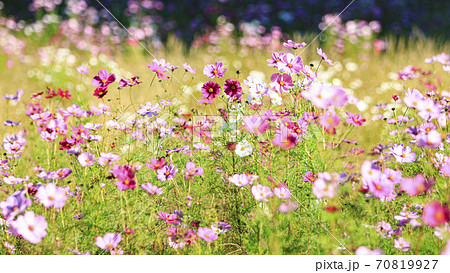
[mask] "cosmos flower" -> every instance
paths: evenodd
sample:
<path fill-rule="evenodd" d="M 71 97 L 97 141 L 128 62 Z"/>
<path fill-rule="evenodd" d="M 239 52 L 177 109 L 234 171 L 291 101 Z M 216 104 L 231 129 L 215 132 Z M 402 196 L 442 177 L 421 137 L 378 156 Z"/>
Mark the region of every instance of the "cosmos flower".
<path fill-rule="evenodd" d="M 88 166 L 92 166 L 96 160 L 94 155 L 87 152 L 84 152 L 80 154 L 77 159 L 81 166 L 85 167 Z"/>
<path fill-rule="evenodd" d="M 141 185 L 142 189 L 146 190 L 149 193 L 153 195 L 155 194 L 160 195 L 164 194 L 163 193 L 163 190 L 155 185 L 154 185 L 149 182 L 145 184 L 143 184 Z"/>
<path fill-rule="evenodd" d="M 121 241 L 122 240 L 122 236 L 120 234 L 114 233 L 107 233 L 102 237 L 100 236 L 96 237 L 96 239 L 95 243 L 100 249 L 107 250 L 111 251 L 112 249 L 116 248 Z"/>
<path fill-rule="evenodd" d="M 26 191 L 22 190 L 23 191 L 18 191 L 16 192 L 12 195 L 7 198 L 6 201 L 0 202 L 0 207 L 2 211 L 3 216 L 7 219 L 12 219 L 17 215 L 23 212 L 29 207 L 30 207 L 32 203 L 31 199 L 27 198 L 26 197 Z"/>
<path fill-rule="evenodd" d="M 142 116 L 152 117 L 158 115 L 158 112 L 161 111 L 161 108 L 160 108 L 158 103 L 152 106 L 151 102 L 148 102 L 144 105 L 140 105 L 139 108 L 141 109 L 137 110 L 137 113 Z"/>
<path fill-rule="evenodd" d="M 270 188 L 270 187 L 262 185 L 258 184 L 260 185 L 253 186 L 251 190 L 254 197 L 257 201 L 263 201 L 267 202 L 269 198 L 273 196 L 273 194 Z"/>
<path fill-rule="evenodd" d="M 337 195 L 339 188 L 338 184 L 334 181 L 333 180 L 330 174 L 326 172 L 322 172 L 324 173 L 318 173 L 318 177 L 315 181 L 313 185 L 312 192 L 318 199 L 321 199 L 325 197 L 333 198 Z"/>
<path fill-rule="evenodd" d="M 178 170 L 173 164 L 169 164 L 169 165 L 157 170 L 157 176 L 158 180 L 162 181 L 173 180 L 173 178 L 178 171 Z"/>
<path fill-rule="evenodd" d="M 411 148 L 407 146 L 405 147 L 401 144 L 394 144 L 392 148 L 390 150 L 391 153 L 399 163 L 408 163 L 416 161 L 416 154 L 415 152 L 411 152 Z"/>
<path fill-rule="evenodd" d="M 53 183 L 49 183 L 46 185 L 40 186 L 36 195 L 36 196 L 44 207 L 47 208 L 53 207 L 58 208 L 63 208 L 67 199 L 67 198 L 65 189 L 64 189 L 60 187 L 56 187 Z"/>
<path fill-rule="evenodd" d="M 271 79 L 272 83 L 270 84 L 270 88 L 280 93 L 286 92 L 289 93 L 289 90 L 294 87 L 291 76 L 287 74 L 284 74 L 276 73 L 271 76 Z"/>
<path fill-rule="evenodd" d="M 229 69 L 224 68 L 224 67 L 223 63 L 219 62 L 214 63 L 216 64 L 209 64 L 204 67 L 203 72 L 204 75 L 210 78 L 214 78 L 216 76 L 219 78 L 224 76 L 225 72 Z"/>
<path fill-rule="evenodd" d="M 250 143 L 246 140 L 242 140 L 241 142 L 237 143 L 236 147 L 235 152 L 238 156 L 243 157 L 250 155 L 252 152 L 252 147 Z"/>
<path fill-rule="evenodd" d="M 102 166 L 109 165 L 110 165 L 115 161 L 117 161 L 121 159 L 121 157 L 115 154 L 110 152 L 111 153 L 100 153 L 100 157 L 97 160 L 98 164 Z"/>
<path fill-rule="evenodd" d="M 161 157 L 157 160 L 156 158 L 152 158 L 150 159 L 150 163 L 146 163 L 146 166 L 151 169 L 155 170 L 155 171 L 164 167 L 165 165 L 166 167 L 167 162 L 165 161 L 165 157 Z"/>
<path fill-rule="evenodd" d="M 85 67 L 81 66 L 80 65 L 77 69 L 77 71 L 81 74 L 87 74 L 89 73 L 89 69 Z"/>
<path fill-rule="evenodd" d="M 112 83 L 116 80 L 115 74 L 108 74 L 108 71 L 106 70 L 101 70 L 98 72 L 98 76 L 95 76 L 92 81 L 92 85 L 99 88 L 102 87 L 106 87 Z"/>
<path fill-rule="evenodd" d="M 297 43 L 291 40 L 286 41 L 288 42 L 283 42 L 283 46 L 290 48 L 296 49 L 301 48 L 307 45 L 305 42 L 299 43 Z"/>
<path fill-rule="evenodd" d="M 119 89 L 126 87 L 131 87 L 139 84 L 143 82 L 139 81 L 139 76 L 135 76 L 130 79 L 121 79 L 119 82 Z"/>
<path fill-rule="evenodd" d="M 197 234 L 197 236 L 207 242 L 211 242 L 217 240 L 218 238 L 218 236 L 215 231 L 209 228 L 199 228 Z"/>
<path fill-rule="evenodd" d="M 47 234 L 46 230 L 48 225 L 43 215 L 34 216 L 36 214 L 32 211 L 27 211 L 25 214 L 18 217 L 17 220 L 11 223 L 13 229 L 20 235 L 31 243 L 34 244 L 40 243 Z"/>
<path fill-rule="evenodd" d="M 255 135 L 259 135 L 264 134 L 265 131 L 270 128 L 270 125 L 266 117 L 258 116 L 260 115 L 255 114 L 255 115 L 243 117 L 245 118 L 243 119 L 245 128 L 248 132 L 253 134 Z"/>
<path fill-rule="evenodd" d="M 345 120 L 345 121 L 350 124 L 356 126 L 361 126 L 366 120 L 367 119 L 362 119 L 360 114 L 355 114 L 348 112 L 345 113 L 350 117 Z"/>
<path fill-rule="evenodd" d="M 194 75 L 196 73 L 196 69 L 191 67 L 189 64 L 185 63 L 182 65 L 185 70 L 190 73 Z"/>
<path fill-rule="evenodd" d="M 164 59 L 161 58 L 160 60 L 154 59 L 152 62 L 152 64 L 147 64 L 151 71 L 155 72 L 158 78 L 163 79 L 168 79 L 169 77 L 168 70 L 168 66 L 171 64 L 166 63 Z"/>
<path fill-rule="evenodd" d="M 221 91 L 220 85 L 214 82 L 210 81 L 209 81 L 205 83 L 204 83 L 201 89 L 202 95 L 203 98 L 209 100 L 215 99 Z"/>
<path fill-rule="evenodd" d="M 450 211 L 447 205 L 442 205 L 437 201 L 434 202 L 426 205 L 423 210 L 422 218 L 421 218 L 424 223 L 429 226 L 434 227 L 445 224 L 445 223 L 450 221 Z"/>
<path fill-rule="evenodd" d="M 328 59 L 327 55 L 323 52 L 321 48 L 317 48 L 317 53 L 324 61 L 330 65 L 334 65 L 333 64 L 332 60 Z"/>
<path fill-rule="evenodd" d="M 395 238 L 394 241 L 394 246 L 395 248 L 403 251 L 404 252 L 406 252 L 410 250 L 411 248 L 411 243 L 407 241 L 402 237 L 398 238 Z"/>
<path fill-rule="evenodd" d="M 228 95 L 230 103 L 231 102 L 239 102 L 241 101 L 242 93 L 243 95 L 242 89 L 239 83 L 239 81 L 234 81 L 231 79 L 227 79 L 224 86 L 224 93 Z"/>
<path fill-rule="evenodd" d="M 273 192 L 278 198 L 283 199 L 289 199 L 292 195 L 288 188 L 284 187 L 275 187 L 273 190 Z"/>
<path fill-rule="evenodd" d="M 382 249 L 376 249 L 372 250 L 365 246 L 361 246 L 357 248 L 355 252 L 356 255 L 381 255 L 383 254 L 381 250 Z"/>
<path fill-rule="evenodd" d="M 228 178 L 229 182 L 239 187 L 242 187 L 247 186 L 250 182 L 246 174 L 234 174 L 234 175 Z"/>

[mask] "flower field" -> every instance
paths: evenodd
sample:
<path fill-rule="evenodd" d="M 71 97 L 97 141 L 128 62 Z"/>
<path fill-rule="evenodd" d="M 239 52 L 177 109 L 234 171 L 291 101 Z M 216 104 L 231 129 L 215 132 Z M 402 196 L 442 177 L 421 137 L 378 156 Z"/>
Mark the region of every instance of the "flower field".
<path fill-rule="evenodd" d="M 124 26 L 90 23 L 92 15 L 77 1 L 71 1 L 72 17 L 63 20 L 39 4 L 47 1 L 33 1 L 36 9 L 42 9 L 42 19 L 32 23 L 0 16 L 1 121 L 0 138 L 0 255 L 84 254 L 101 255 L 169 255 L 176 254 L 213 255 L 315 254 L 347 255 L 351 254 L 424 255 L 450 254 L 450 124 L 450 43 L 445 39 L 420 37 L 410 39 L 393 35 L 381 36 L 382 27 L 378 21 L 349 20 L 330 14 L 323 16 L 316 33 L 287 35 L 278 27 L 267 29 L 256 23 L 233 24 L 224 17 L 217 18 L 217 27 L 197 36 L 189 45 L 171 35 L 165 42 L 152 38 L 145 24 L 147 18 L 139 17 L 139 27 L 130 27 L 125 35 L 117 33 Z"/>

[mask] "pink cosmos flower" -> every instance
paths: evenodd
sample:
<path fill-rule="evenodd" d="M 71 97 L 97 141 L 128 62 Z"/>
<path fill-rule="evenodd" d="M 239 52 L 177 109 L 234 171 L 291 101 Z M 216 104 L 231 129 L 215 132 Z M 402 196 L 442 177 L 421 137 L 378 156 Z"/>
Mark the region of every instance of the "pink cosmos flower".
<path fill-rule="evenodd" d="M 178 171 L 178 169 L 172 164 L 169 165 L 157 170 L 157 176 L 158 180 L 162 181 L 173 180 L 173 178 Z"/>
<path fill-rule="evenodd" d="M 305 42 L 299 43 L 297 43 L 291 40 L 287 40 L 289 41 L 283 43 L 283 46 L 290 48 L 296 49 L 301 48 L 307 45 Z"/>
<path fill-rule="evenodd" d="M 301 94 L 305 99 L 309 100 L 317 107 L 323 109 L 327 108 L 330 106 L 340 107 L 344 106 L 348 101 L 348 96 L 343 89 L 338 87 L 314 84 L 308 91 L 302 91 Z"/>
<path fill-rule="evenodd" d="M 299 138 L 297 134 L 293 132 L 286 127 L 283 126 L 280 130 L 276 133 L 272 142 L 274 146 L 278 146 L 283 149 L 291 149 L 295 147 L 298 143 L 299 142 Z"/>
<path fill-rule="evenodd" d="M 402 177 L 402 173 L 401 171 L 397 171 L 389 168 L 386 168 L 383 172 L 383 173 L 389 181 L 394 184 L 399 184 L 401 183 L 403 179 Z"/>
<path fill-rule="evenodd" d="M 273 190 L 273 192 L 278 198 L 283 199 L 289 199 L 292 195 L 288 188 L 284 187 L 275 187 Z"/>
<path fill-rule="evenodd" d="M 108 171 L 114 175 L 114 177 L 119 181 L 116 181 L 116 185 L 119 190 L 122 191 L 130 189 L 134 189 L 136 186 L 135 173 L 139 170 L 141 166 L 134 166 L 126 165 L 122 166 L 114 165 L 112 169 Z"/>
<path fill-rule="evenodd" d="M 424 133 L 418 135 L 416 139 L 417 141 L 417 146 L 419 147 L 423 147 L 427 148 L 434 149 L 438 148 L 442 142 L 442 138 L 440 133 L 436 130 L 432 130 L 425 134 L 422 134 Z"/>
<path fill-rule="evenodd" d="M 403 251 L 404 252 L 406 252 L 410 250 L 411 243 L 407 241 L 402 237 L 394 239 L 394 246 L 395 248 Z"/>
<path fill-rule="evenodd" d="M 116 248 L 121 241 L 122 240 L 122 236 L 120 234 L 114 233 L 107 233 L 102 237 L 100 236 L 96 237 L 96 239 L 95 243 L 100 249 L 107 250 L 111 251 L 112 249 Z"/>
<path fill-rule="evenodd" d="M 334 65 L 333 64 L 332 60 L 328 59 L 327 55 L 323 52 L 321 48 L 317 48 L 317 54 L 321 57 L 322 57 L 323 60 L 330 65 Z"/>
<path fill-rule="evenodd" d="M 303 69 L 300 70 L 301 74 L 303 74 L 304 75 L 306 80 L 311 81 L 312 81 L 317 78 L 317 73 L 310 68 L 310 66 L 303 66 Z"/>
<path fill-rule="evenodd" d="M 259 135 L 264 134 L 265 131 L 270 128 L 270 125 L 267 118 L 254 114 L 256 115 L 248 116 L 244 117 L 244 124 L 245 128 L 248 132 L 253 134 L 255 135 Z"/>
<path fill-rule="evenodd" d="M 164 59 L 161 58 L 160 60 L 154 59 L 152 62 L 152 64 L 147 64 L 151 71 L 155 72 L 158 78 L 163 79 L 168 79 L 169 77 L 169 75 L 165 72 L 168 72 L 168 66 L 171 64 L 166 63 Z"/>
<path fill-rule="evenodd" d="M 230 103 L 231 102 L 239 102 L 241 101 L 242 93 L 243 95 L 242 89 L 239 83 L 239 81 L 234 81 L 231 79 L 227 79 L 224 86 L 224 93 L 228 95 Z"/>
<path fill-rule="evenodd" d="M 381 176 L 377 178 L 379 179 L 370 179 L 367 183 L 368 189 L 375 197 L 380 199 L 388 197 L 393 193 L 394 189 L 394 184 L 383 176 Z"/>
<path fill-rule="evenodd" d="M 267 59 L 268 64 L 269 62 L 268 66 L 272 66 L 278 68 L 278 66 L 281 62 L 282 57 L 286 54 L 283 52 L 277 53 L 279 52 L 273 52 L 271 55 L 271 59 Z"/>
<path fill-rule="evenodd" d="M 419 111 L 418 115 L 423 119 L 427 121 L 433 119 L 437 118 L 439 117 L 442 110 L 441 106 L 434 101 L 430 97 L 419 102 L 416 108 Z"/>
<path fill-rule="evenodd" d="M 412 196 L 420 195 L 421 194 L 425 192 L 431 187 L 432 183 L 426 179 L 425 178 L 422 174 L 418 174 L 413 178 L 403 178 L 403 179 L 400 186 L 403 191 L 407 193 L 407 195 Z"/>
<path fill-rule="evenodd" d="M 46 230 L 48 225 L 43 215 L 34 216 L 36 214 L 32 211 L 27 211 L 25 214 L 18 217 L 17 220 L 11 223 L 12 228 L 20 235 L 31 243 L 34 244 L 40 243 L 43 238 L 48 234 Z"/>
<path fill-rule="evenodd" d="M 273 196 L 273 194 L 270 188 L 271 187 L 260 185 L 261 184 L 252 187 L 252 193 L 254 197 L 257 201 L 263 201 L 267 202 L 269 198 Z"/>
<path fill-rule="evenodd" d="M 89 69 L 85 67 L 81 66 L 80 65 L 77 69 L 77 71 L 81 74 L 87 74 L 89 73 Z"/>
<path fill-rule="evenodd" d="M 367 119 L 362 119 L 360 114 L 356 114 L 356 115 L 352 113 L 348 112 L 345 113 L 350 117 L 345 120 L 346 122 L 355 126 L 361 126 L 366 120 Z"/>
<path fill-rule="evenodd" d="M 109 165 L 111 165 L 113 161 L 117 161 L 121 159 L 121 157 L 113 153 L 100 153 L 100 157 L 97 160 L 98 164 L 102 166 Z"/>
<path fill-rule="evenodd" d="M 224 67 L 223 63 L 219 62 L 214 63 L 216 64 L 209 64 L 204 67 L 203 72 L 204 75 L 210 78 L 214 78 L 216 76 L 219 78 L 224 76 L 225 72 L 229 69 L 224 68 Z"/>
<path fill-rule="evenodd" d="M 151 169 L 155 170 L 155 171 L 164 167 L 165 165 L 166 167 L 167 162 L 166 162 L 164 157 L 160 157 L 157 161 L 156 158 L 152 158 L 150 159 L 150 163 L 146 163 L 146 166 Z"/>
<path fill-rule="evenodd" d="M 217 240 L 218 238 L 218 236 L 215 231 L 209 228 L 199 228 L 197 234 L 197 236 L 207 242 L 211 242 Z"/>
<path fill-rule="evenodd" d="M 376 229 L 378 233 L 380 233 L 383 238 L 393 237 L 392 236 L 393 231 L 390 224 L 384 221 L 380 221 L 382 222 L 378 222 Z"/>
<path fill-rule="evenodd" d="M 291 76 L 287 74 L 284 74 L 276 73 L 271 76 L 271 81 L 273 82 L 269 85 L 271 89 L 278 91 L 280 93 L 285 92 L 289 93 L 289 90 L 294 87 Z"/>
<path fill-rule="evenodd" d="M 397 162 L 402 163 L 408 163 L 416 161 L 416 154 L 415 152 L 411 152 L 411 148 L 407 146 L 405 147 L 401 144 L 394 144 L 392 148 L 390 150 L 391 154 L 396 158 Z"/>
<path fill-rule="evenodd" d="M 153 195 L 155 194 L 160 195 L 164 194 L 163 193 L 163 190 L 155 185 L 153 185 L 149 182 L 147 183 L 142 185 L 141 187 L 148 192 Z"/>
<path fill-rule="evenodd" d="M 242 187 L 247 186 L 250 182 L 246 174 L 234 174 L 234 175 L 228 178 L 229 182 L 239 187 Z"/>
<path fill-rule="evenodd" d="M 331 130 L 338 125 L 341 119 L 339 115 L 336 113 L 334 109 L 328 109 L 324 114 L 319 117 L 319 122 L 325 129 L 330 130 Z"/>
<path fill-rule="evenodd" d="M 413 89 L 409 88 L 404 92 L 405 94 L 403 101 L 409 108 L 417 108 L 417 106 L 421 103 L 424 98 L 422 94 L 417 89 Z"/>
<path fill-rule="evenodd" d="M 424 207 L 422 216 L 422 220 L 425 224 L 429 226 L 434 227 L 445 224 L 445 223 L 450 221 L 450 211 L 447 205 L 442 205 L 437 201 L 434 202 L 430 204 L 428 204 Z"/>
<path fill-rule="evenodd" d="M 318 177 L 314 183 L 312 190 L 313 194 L 319 199 L 321 199 L 325 197 L 333 198 L 337 195 L 339 188 L 338 183 L 334 182 L 330 174 L 326 172 L 321 172 L 323 173 L 318 173 Z"/>
<path fill-rule="evenodd" d="M 291 53 L 287 53 L 282 56 L 281 61 L 278 65 L 278 68 L 280 72 L 284 72 L 294 74 L 299 74 L 301 70 L 303 67 L 302 60 L 300 56 L 295 56 Z"/>
<path fill-rule="evenodd" d="M 195 175 L 199 175 L 199 176 L 203 175 L 204 169 L 203 171 L 203 167 L 196 167 L 195 163 L 193 162 L 187 162 L 186 165 L 185 177 L 190 177 Z"/>
<path fill-rule="evenodd" d="M 174 213 L 170 214 L 163 211 L 159 211 L 158 214 L 159 215 L 155 218 L 160 219 L 166 221 L 166 223 L 173 224 L 179 224 L 180 222 L 179 218 L 178 220 L 178 215 Z"/>
<path fill-rule="evenodd" d="M 185 70 L 190 73 L 194 75 L 196 73 L 196 69 L 191 67 L 189 64 L 185 63 L 182 65 Z"/>
<path fill-rule="evenodd" d="M 66 199 L 67 201 L 66 191 L 65 189 L 60 187 L 56 187 L 53 183 L 49 183 L 46 185 L 42 185 L 44 186 L 39 187 L 38 191 L 36 195 L 37 198 L 45 208 L 55 207 L 56 208 L 60 208 L 64 207 L 65 203 Z"/>
<path fill-rule="evenodd" d="M 126 87 L 131 87 L 139 84 L 143 82 L 139 81 L 139 76 L 135 76 L 130 79 L 121 79 L 119 82 L 119 89 Z"/>
<path fill-rule="evenodd" d="M 92 85 L 95 87 L 106 87 L 110 84 L 114 82 L 116 79 L 115 74 L 108 74 L 108 71 L 106 70 L 101 70 L 98 72 L 98 76 L 95 76 L 92 81 Z"/>
<path fill-rule="evenodd" d="M 80 164 L 84 167 L 88 166 L 92 166 L 96 160 L 94 155 L 87 152 L 84 152 L 80 154 L 77 159 Z"/>
<path fill-rule="evenodd" d="M 202 95 L 203 93 L 203 98 L 208 100 L 215 99 L 221 91 L 220 85 L 214 82 L 210 81 L 204 83 L 201 89 Z"/>

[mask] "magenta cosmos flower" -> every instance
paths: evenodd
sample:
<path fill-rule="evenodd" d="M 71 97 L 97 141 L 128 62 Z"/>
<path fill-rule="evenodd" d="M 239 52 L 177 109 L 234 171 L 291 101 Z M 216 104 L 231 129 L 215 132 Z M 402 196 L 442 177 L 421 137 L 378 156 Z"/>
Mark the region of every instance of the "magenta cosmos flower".
<path fill-rule="evenodd" d="M 362 116 L 359 114 L 355 114 L 348 112 L 345 113 L 350 117 L 344 120 L 351 125 L 358 126 L 360 126 L 367 120 L 360 117 Z"/>
<path fill-rule="evenodd" d="M 139 76 L 135 76 L 130 79 L 121 79 L 119 82 L 119 89 L 126 87 L 131 87 L 139 84 L 143 82 L 139 81 Z"/>
<path fill-rule="evenodd" d="M 161 157 L 157 160 L 156 158 L 151 158 L 150 163 L 146 163 L 146 166 L 151 169 L 155 170 L 155 171 L 162 168 L 166 166 L 166 164 L 165 157 Z"/>
<path fill-rule="evenodd" d="M 95 243 L 100 249 L 107 250 L 111 250 L 117 247 L 120 242 L 122 239 L 121 235 L 116 233 L 107 233 L 103 236 L 105 237 L 98 236 L 96 239 Z"/>
<path fill-rule="evenodd" d="M 95 87 L 106 87 L 110 84 L 114 82 L 116 79 L 115 74 L 108 74 L 108 71 L 106 70 L 101 70 L 98 72 L 98 76 L 95 76 L 92 81 L 92 85 Z"/>
<path fill-rule="evenodd" d="M 172 180 L 174 176 L 178 171 L 178 169 L 172 164 L 169 165 L 157 170 L 157 176 L 158 180 L 163 181 Z"/>
<path fill-rule="evenodd" d="M 278 91 L 279 93 L 286 92 L 288 93 L 290 89 L 294 87 L 291 76 L 287 74 L 284 74 L 276 73 L 271 76 L 271 81 L 273 82 L 269 85 L 271 89 Z"/>
<path fill-rule="evenodd" d="M 147 64 L 151 71 L 155 72 L 158 78 L 163 79 L 168 79 L 169 77 L 168 73 L 167 75 L 168 70 L 168 66 L 171 64 L 165 62 L 165 60 L 161 58 L 160 60 L 154 59 L 152 62 L 152 64 Z"/>
<path fill-rule="evenodd" d="M 402 163 L 408 163 L 416 161 L 416 154 L 415 152 L 411 152 L 411 148 L 407 146 L 405 147 L 401 144 L 394 144 L 392 148 L 390 150 L 391 154 L 396 158 L 397 162 Z"/>
<path fill-rule="evenodd" d="M 268 201 L 268 197 L 269 198 L 273 196 L 273 194 L 270 188 L 271 187 L 261 185 L 259 184 L 260 185 L 253 186 L 252 189 L 252 193 L 254 197 L 257 201 Z"/>
<path fill-rule="evenodd" d="M 216 76 L 219 78 L 224 76 L 224 75 L 227 70 L 221 62 L 217 62 L 214 64 L 209 64 L 204 67 L 203 71 L 204 75 L 210 78 L 214 78 Z"/>
<path fill-rule="evenodd" d="M 40 187 L 36 195 L 36 196 L 40 201 L 42 205 L 46 208 L 54 207 L 56 208 L 60 208 L 64 207 L 67 198 L 65 189 L 61 188 L 62 187 L 57 187 L 52 183 L 48 183 L 48 184 Z"/>
<path fill-rule="evenodd" d="M 215 231 L 209 228 L 199 228 L 197 234 L 197 236 L 207 242 L 211 242 L 217 240 L 218 238 L 218 236 Z"/>
<path fill-rule="evenodd" d="M 239 81 L 234 81 L 231 79 L 227 79 L 224 86 L 224 93 L 228 95 L 230 103 L 231 102 L 235 102 L 235 101 L 239 102 L 241 101 L 242 93 L 243 95 L 242 89 L 239 83 Z"/>
<path fill-rule="evenodd" d="M 213 99 L 217 97 L 221 90 L 220 85 L 214 82 L 210 81 L 209 81 L 205 83 L 204 83 L 201 89 L 201 91 L 203 95 L 202 97 L 205 99 L 209 99 L 207 100 Z"/>
<path fill-rule="evenodd" d="M 422 216 L 422 220 L 425 224 L 429 226 L 434 227 L 445 224 L 445 223 L 450 221 L 450 213 L 449 208 L 445 205 L 440 205 L 439 202 L 435 201 L 434 203 L 428 204 L 424 207 Z"/>
<path fill-rule="evenodd" d="M 136 172 L 140 169 L 140 165 L 139 167 L 127 165 L 122 166 L 114 165 L 113 168 L 108 171 L 113 174 L 116 179 L 117 177 L 116 185 L 119 190 L 122 191 L 130 189 L 134 189 L 136 187 L 135 172 Z"/>
<path fill-rule="evenodd" d="M 40 243 L 43 238 L 48 234 L 46 230 L 48 225 L 43 215 L 35 216 L 34 211 L 28 211 L 23 215 L 19 216 L 16 221 L 12 222 L 12 228 L 20 235 L 31 243 L 34 244 Z"/>

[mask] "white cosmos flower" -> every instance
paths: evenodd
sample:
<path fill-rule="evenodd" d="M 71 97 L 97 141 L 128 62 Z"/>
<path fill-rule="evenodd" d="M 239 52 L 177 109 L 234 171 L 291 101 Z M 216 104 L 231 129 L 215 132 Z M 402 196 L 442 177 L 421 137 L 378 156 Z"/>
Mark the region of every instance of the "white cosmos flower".
<path fill-rule="evenodd" d="M 250 143 L 246 140 L 244 140 L 236 144 L 236 149 L 235 151 L 238 156 L 243 157 L 250 155 L 252 152 L 252 147 Z"/>

